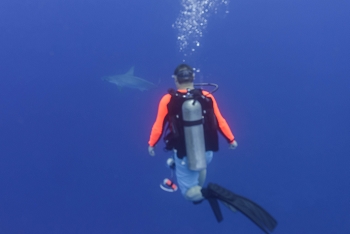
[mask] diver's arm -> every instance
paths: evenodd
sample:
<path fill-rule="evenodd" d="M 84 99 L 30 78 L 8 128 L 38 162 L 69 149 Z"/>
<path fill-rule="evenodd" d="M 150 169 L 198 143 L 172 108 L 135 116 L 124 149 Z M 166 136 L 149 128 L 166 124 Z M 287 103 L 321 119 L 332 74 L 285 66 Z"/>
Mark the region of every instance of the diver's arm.
<path fill-rule="evenodd" d="M 210 97 L 212 99 L 213 103 L 214 113 L 217 119 L 219 128 L 220 131 L 230 144 L 230 148 L 232 149 L 236 148 L 238 144 L 237 143 L 228 124 L 221 114 L 216 101 L 213 95 L 209 94 L 208 97 Z"/>
<path fill-rule="evenodd" d="M 153 156 L 155 155 L 154 148 L 156 144 L 159 140 L 160 139 L 163 132 L 164 123 L 166 115 L 168 114 L 167 105 L 169 103 L 171 96 L 170 94 L 165 94 L 167 95 L 164 95 L 159 104 L 157 116 L 156 120 L 152 128 L 152 130 L 150 136 L 149 143 L 148 141 L 149 146 L 148 150 L 150 155 Z"/>

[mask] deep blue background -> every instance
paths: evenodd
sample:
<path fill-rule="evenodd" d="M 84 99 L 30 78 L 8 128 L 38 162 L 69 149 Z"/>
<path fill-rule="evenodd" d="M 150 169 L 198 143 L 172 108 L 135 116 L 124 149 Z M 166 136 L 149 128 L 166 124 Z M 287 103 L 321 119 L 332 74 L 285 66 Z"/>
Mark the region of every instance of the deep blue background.
<path fill-rule="evenodd" d="M 159 190 L 159 184 L 170 172 L 165 166 L 167 155 L 158 146 L 156 157 L 152 158 L 147 154 L 147 143 L 159 100 L 173 84 L 170 76 L 183 57 L 176 43 L 176 30 L 171 27 L 181 9 L 180 0 L 159 0 L 51 1 L 1 0 L 0 6 L 0 233 L 71 234 L 164 233 L 184 234 L 197 233 L 263 233 L 240 213 L 234 214 L 223 208 L 225 221 L 217 225 L 208 203 L 196 207 L 183 199 L 179 192 L 171 194 Z M 217 154 L 209 168 L 208 181 L 216 182 L 257 202 L 275 216 L 279 223 L 274 233 L 349 233 L 350 227 L 350 37 L 350 2 L 346 0 L 244 1 L 231 0 L 229 15 L 212 15 L 200 49 L 190 60 L 201 68 L 200 79 L 220 84 L 220 90 L 215 95 L 222 113 L 231 126 L 240 146 L 234 151 L 229 151 L 225 142 L 221 139 L 221 151 Z M 131 66 L 135 66 L 135 74 L 153 82 L 162 81 L 156 90 L 144 92 L 126 89 L 119 92 L 116 86 L 100 81 L 102 76 L 126 72 Z"/>

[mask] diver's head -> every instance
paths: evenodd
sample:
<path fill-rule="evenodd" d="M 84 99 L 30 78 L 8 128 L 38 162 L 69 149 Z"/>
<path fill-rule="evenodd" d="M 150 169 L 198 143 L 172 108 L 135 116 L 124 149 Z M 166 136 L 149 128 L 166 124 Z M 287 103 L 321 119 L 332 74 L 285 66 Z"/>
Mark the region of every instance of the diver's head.
<path fill-rule="evenodd" d="M 179 64 L 181 65 L 177 66 L 174 72 L 173 78 L 175 79 L 176 84 L 183 85 L 192 85 L 194 80 L 194 77 L 195 75 L 192 67 L 186 64 Z"/>

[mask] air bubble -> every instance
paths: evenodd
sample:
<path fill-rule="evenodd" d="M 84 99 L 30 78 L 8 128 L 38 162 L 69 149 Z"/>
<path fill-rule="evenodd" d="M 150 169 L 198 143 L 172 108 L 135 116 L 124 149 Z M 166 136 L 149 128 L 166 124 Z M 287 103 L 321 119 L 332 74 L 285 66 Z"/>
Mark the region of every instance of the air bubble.
<path fill-rule="evenodd" d="M 207 26 L 208 22 L 208 18 L 212 13 L 216 13 L 219 7 L 223 5 L 227 7 L 229 3 L 229 0 L 182 0 L 181 2 L 183 9 L 180 13 L 176 21 L 172 26 L 178 30 L 178 37 L 179 47 L 180 51 L 185 52 L 188 48 L 189 45 L 193 45 L 200 46 L 200 42 L 199 40 L 203 35 L 203 33 Z M 194 49 L 190 49 L 190 51 L 195 51 Z M 228 10 L 225 12 L 228 13 Z"/>

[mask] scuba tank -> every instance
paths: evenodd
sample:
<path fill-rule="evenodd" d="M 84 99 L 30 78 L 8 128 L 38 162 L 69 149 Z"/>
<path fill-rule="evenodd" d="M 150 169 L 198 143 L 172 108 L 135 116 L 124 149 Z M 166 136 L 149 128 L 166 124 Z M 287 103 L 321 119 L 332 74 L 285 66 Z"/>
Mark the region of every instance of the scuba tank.
<path fill-rule="evenodd" d="M 167 106 L 169 113 L 169 124 L 167 130 L 170 130 L 168 134 L 165 134 L 164 140 L 166 145 L 165 150 L 177 150 L 177 157 L 181 159 L 186 156 L 187 158 L 187 165 L 190 170 L 200 171 L 206 168 L 205 150 L 218 151 L 217 126 L 211 99 L 206 96 L 213 93 L 218 89 L 218 85 L 209 83 L 199 83 L 194 86 L 214 86 L 215 89 L 207 94 L 203 94 L 201 89 L 188 89 L 186 93 L 177 92 L 172 89 L 167 90 L 171 96 L 172 96 Z"/>
<path fill-rule="evenodd" d="M 197 101 L 194 99 L 190 99 L 185 101 L 182 105 L 182 113 L 184 129 L 184 133 L 186 148 L 186 154 L 188 162 L 188 169 L 195 171 L 200 171 L 206 168 L 205 146 L 204 129 L 203 124 L 202 107 L 199 101 Z"/>

